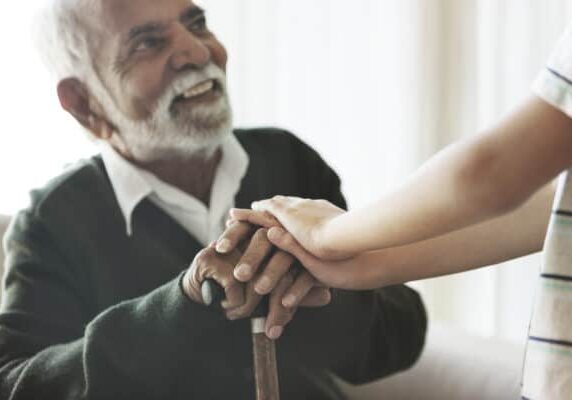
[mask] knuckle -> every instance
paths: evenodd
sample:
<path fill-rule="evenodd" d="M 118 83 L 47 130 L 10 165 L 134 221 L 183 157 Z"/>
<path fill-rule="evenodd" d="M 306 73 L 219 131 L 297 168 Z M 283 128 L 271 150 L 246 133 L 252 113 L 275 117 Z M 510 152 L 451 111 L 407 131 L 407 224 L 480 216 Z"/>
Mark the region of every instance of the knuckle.
<path fill-rule="evenodd" d="M 236 319 L 242 319 L 246 317 L 250 314 L 246 309 L 245 306 L 244 306 L 234 309 L 233 314 L 234 314 Z"/>
<path fill-rule="evenodd" d="M 196 264 L 201 265 L 202 265 L 206 262 L 209 257 L 208 255 L 209 249 L 207 248 L 202 250 L 196 255 L 195 260 Z"/>
<path fill-rule="evenodd" d="M 255 233 L 254 236 L 257 240 L 263 241 L 267 241 L 267 235 L 268 229 L 264 228 L 258 228 Z"/>
<path fill-rule="evenodd" d="M 242 221 L 236 221 L 236 224 L 235 224 L 237 231 L 238 229 L 241 233 L 250 231 L 250 229 L 252 225 L 248 221 L 244 221 L 240 220 Z"/>
<path fill-rule="evenodd" d="M 229 277 L 227 277 L 223 278 L 224 282 L 225 293 L 232 293 L 239 290 L 240 288 L 240 284 L 233 279 Z"/>
<path fill-rule="evenodd" d="M 194 283 L 193 271 L 190 269 L 188 269 L 185 274 L 183 278 L 183 286 L 185 289 L 189 287 L 187 286 L 195 286 Z"/>
<path fill-rule="evenodd" d="M 208 259 L 212 259 L 216 255 L 216 251 L 214 248 L 210 247 L 209 247 L 202 250 L 202 254 L 203 258 Z"/>
<path fill-rule="evenodd" d="M 228 292 L 231 288 L 233 283 L 230 278 L 226 275 L 220 275 L 217 280 L 220 285 L 224 288 L 225 292 Z"/>

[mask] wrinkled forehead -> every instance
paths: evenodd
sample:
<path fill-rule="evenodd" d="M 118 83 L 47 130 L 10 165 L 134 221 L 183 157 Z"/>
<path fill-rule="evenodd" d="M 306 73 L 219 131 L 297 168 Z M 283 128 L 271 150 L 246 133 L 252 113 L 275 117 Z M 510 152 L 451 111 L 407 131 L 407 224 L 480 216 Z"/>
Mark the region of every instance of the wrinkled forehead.
<path fill-rule="evenodd" d="M 129 40 L 140 31 L 144 31 L 155 26 L 164 26 L 180 19 L 192 11 L 201 9 L 191 0 L 89 0 L 96 2 L 97 6 L 93 7 L 94 15 L 83 17 L 84 23 L 88 29 L 89 41 L 93 58 L 94 68 L 98 71 L 112 67 L 121 53 L 128 45 Z"/>
<path fill-rule="evenodd" d="M 168 23 L 180 19 L 182 14 L 191 9 L 197 7 L 193 1 L 189 0 L 99 0 L 101 5 L 99 17 L 103 33 L 115 36 L 122 36 L 133 30 L 140 26 L 155 23 Z"/>

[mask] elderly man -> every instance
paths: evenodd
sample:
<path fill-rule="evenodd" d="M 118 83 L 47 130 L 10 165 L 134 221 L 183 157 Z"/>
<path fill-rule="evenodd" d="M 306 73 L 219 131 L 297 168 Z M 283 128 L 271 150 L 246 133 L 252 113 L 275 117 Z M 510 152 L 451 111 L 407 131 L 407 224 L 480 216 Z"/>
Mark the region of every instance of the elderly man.
<path fill-rule="evenodd" d="M 188 0 L 51 0 L 41 28 L 45 51 L 58 79 L 58 95 L 63 108 L 104 145 L 102 155 L 82 162 L 32 194 L 32 204 L 15 218 L 6 241 L 7 269 L 5 296 L 0 314 L 0 399 L 248 399 L 254 397 L 248 323 L 245 319 L 263 295 L 270 293 L 270 308 L 266 333 L 277 342 L 282 399 L 343 399 L 331 377 L 331 372 L 351 382 L 364 382 L 407 368 L 420 355 L 427 321 L 417 293 L 401 285 L 372 292 L 333 292 L 317 286 L 308 272 L 295 272 L 292 255 L 272 249 L 263 231 L 242 223 L 229 226 L 223 236 L 225 215 L 233 205 L 245 207 L 255 200 L 279 194 L 328 199 L 344 207 L 337 176 L 313 151 L 289 133 L 273 129 L 233 130 L 225 80 L 226 50 L 207 27 L 203 10 Z M 224 315 L 203 305 L 199 288 L 204 278 L 212 278 L 225 288 Z M 240 241 L 242 249 L 224 252 Z"/>

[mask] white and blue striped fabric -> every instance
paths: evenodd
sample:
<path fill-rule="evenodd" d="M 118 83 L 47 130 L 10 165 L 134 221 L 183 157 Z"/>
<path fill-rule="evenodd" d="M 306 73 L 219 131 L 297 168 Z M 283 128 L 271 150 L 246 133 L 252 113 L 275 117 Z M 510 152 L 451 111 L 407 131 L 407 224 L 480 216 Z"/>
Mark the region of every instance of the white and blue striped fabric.
<path fill-rule="evenodd" d="M 539 400 L 572 400 L 572 168 L 561 175 L 544 248 L 543 262 L 529 334 L 523 374 L 522 399 Z M 572 117 L 572 25 L 561 39 L 546 68 L 535 82 L 533 90 L 540 97 Z"/>

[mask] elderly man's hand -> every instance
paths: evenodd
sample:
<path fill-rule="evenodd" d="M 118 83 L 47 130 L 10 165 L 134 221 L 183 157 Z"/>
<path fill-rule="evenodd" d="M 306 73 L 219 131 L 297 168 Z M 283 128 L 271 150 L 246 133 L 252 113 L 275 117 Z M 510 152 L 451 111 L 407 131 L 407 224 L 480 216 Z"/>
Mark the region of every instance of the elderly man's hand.
<path fill-rule="evenodd" d="M 192 300 L 202 303 L 200 287 L 204 279 L 213 279 L 225 289 L 226 299 L 221 303 L 228 319 L 238 319 L 250 316 L 264 295 L 269 293 L 269 311 L 266 324 L 266 334 L 274 340 L 281 335 L 286 324 L 291 321 L 298 306 L 316 307 L 328 304 L 331 298 L 329 290 L 317 284 L 316 280 L 307 271 L 292 268 L 295 260 L 293 256 L 280 250 L 276 251 L 268 239 L 266 229 L 257 228 L 247 222 L 233 222 L 227 229 L 217 243 L 203 250 L 196 256 L 183 281 L 184 290 Z M 236 272 L 242 265 L 247 265 L 250 273 L 242 275 Z"/>
<path fill-rule="evenodd" d="M 225 310 L 244 305 L 244 289 L 242 284 L 234 279 L 232 272 L 235 264 L 241 257 L 241 252 L 236 250 L 224 255 L 218 254 L 214 248 L 214 243 L 210 246 L 200 251 L 195 257 L 190 267 L 187 271 L 183 279 L 183 288 L 188 297 L 197 303 L 204 304 L 201 293 L 201 285 L 204 280 L 211 279 L 215 281 L 224 289 L 226 298 L 222 305 Z"/>

